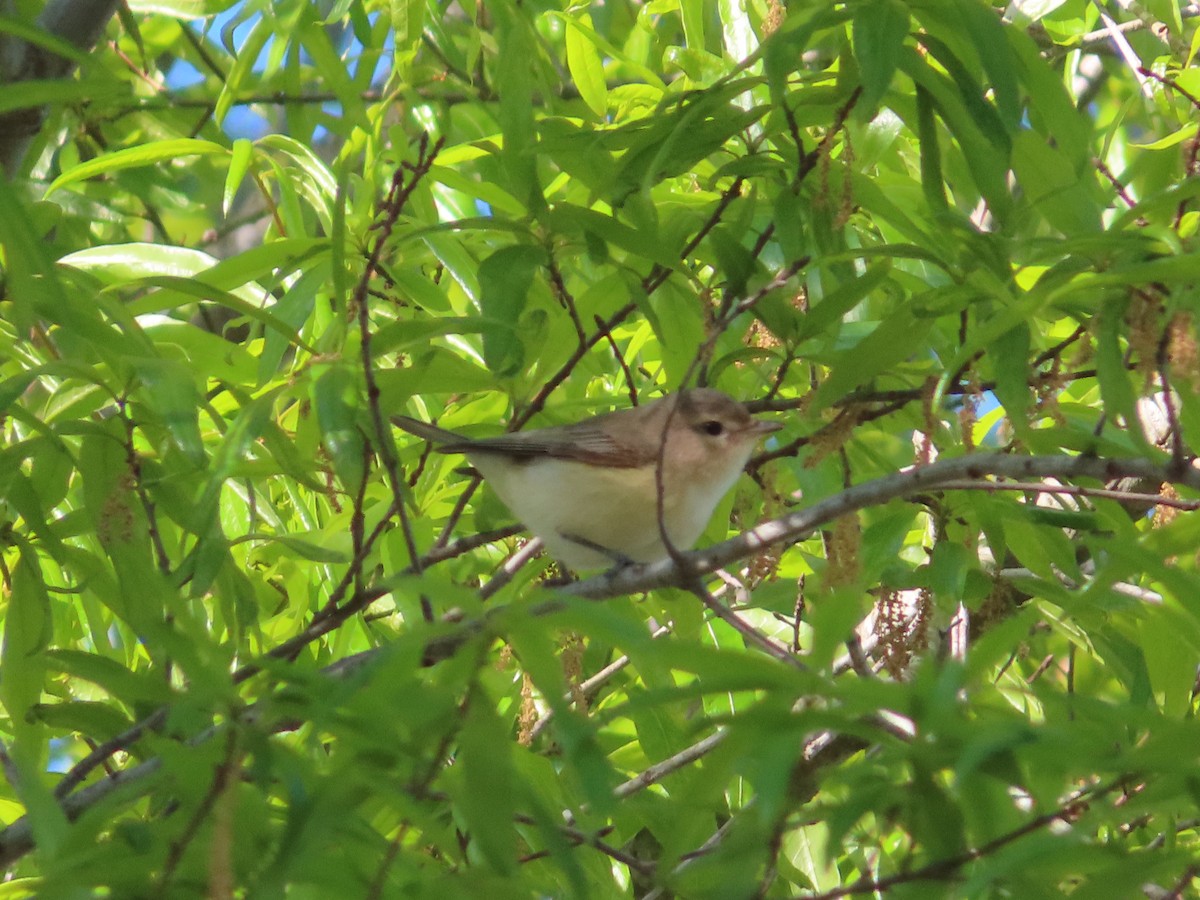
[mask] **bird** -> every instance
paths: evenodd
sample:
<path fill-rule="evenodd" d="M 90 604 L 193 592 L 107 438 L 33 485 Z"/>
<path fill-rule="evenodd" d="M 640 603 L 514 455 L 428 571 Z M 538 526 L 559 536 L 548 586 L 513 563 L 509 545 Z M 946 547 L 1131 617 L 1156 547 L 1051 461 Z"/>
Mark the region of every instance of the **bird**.
<path fill-rule="evenodd" d="M 757 442 L 783 425 L 753 418 L 743 404 L 723 392 L 708 388 L 692 388 L 669 394 L 644 405 L 592 417 L 576 423 L 476 439 L 404 415 L 392 416 L 394 425 L 435 444 L 440 453 L 462 453 L 527 529 L 540 538 L 555 560 L 575 571 L 657 562 L 670 555 L 660 533 L 657 469 L 662 459 L 662 519 L 672 546 L 681 551 L 691 549 L 706 527 L 716 506 L 744 469 Z"/>

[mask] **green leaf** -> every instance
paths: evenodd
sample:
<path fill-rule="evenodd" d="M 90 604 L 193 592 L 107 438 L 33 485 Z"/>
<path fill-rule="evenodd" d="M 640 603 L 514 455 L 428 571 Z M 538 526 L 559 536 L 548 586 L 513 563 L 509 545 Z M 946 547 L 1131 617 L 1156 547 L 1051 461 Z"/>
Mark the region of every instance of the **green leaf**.
<path fill-rule="evenodd" d="M 998 336 L 993 345 L 995 352 L 989 355 L 993 363 L 996 382 L 996 397 L 1005 408 L 1008 420 L 1019 434 L 1026 430 L 1027 414 L 1033 399 L 1029 388 L 1027 362 L 1031 345 L 1030 327 L 1023 323 Z"/>
<path fill-rule="evenodd" d="M 867 296 L 876 291 L 891 274 L 892 264 L 888 259 L 872 262 L 861 275 L 844 284 L 839 285 L 813 302 L 807 313 L 797 321 L 797 340 L 825 333 L 841 320 Z"/>
<path fill-rule="evenodd" d="M 479 265 L 479 277 L 481 288 L 480 308 L 487 323 L 483 333 L 484 360 L 491 371 L 502 378 L 516 374 L 525 363 L 518 321 L 525 308 L 535 272 L 545 263 L 545 253 L 540 247 L 519 244 L 499 249 Z"/>
<path fill-rule="evenodd" d="M 199 428 L 198 415 L 200 396 L 192 370 L 182 362 L 171 360 L 156 360 L 138 359 L 131 362 L 145 386 L 138 398 L 159 416 L 175 444 L 193 466 L 202 467 L 207 459 Z"/>
<path fill-rule="evenodd" d="M 736 61 L 747 61 L 758 48 L 757 32 L 750 20 L 748 5 L 736 0 L 717 0 L 717 8 L 721 22 L 725 49 L 730 58 Z"/>
<path fill-rule="evenodd" d="M 576 17 L 566 18 L 566 53 L 569 70 L 583 100 L 598 118 L 603 118 L 607 112 L 607 88 L 602 60 L 593 43 L 583 33 L 592 30 L 591 17 L 586 13 L 581 13 Z"/>
<path fill-rule="evenodd" d="M 365 441 L 358 425 L 360 402 L 359 378 L 343 364 L 330 367 L 313 382 L 312 396 L 323 443 L 335 469 L 347 490 L 354 491 L 361 485 L 364 472 Z"/>
<path fill-rule="evenodd" d="M 496 22 L 496 37 L 500 48 L 495 77 L 495 87 L 499 95 L 499 117 L 505 150 L 500 163 L 508 179 L 507 191 L 529 210 L 539 210 L 545 206 L 538 182 L 534 156 L 533 73 L 539 57 L 537 44 L 525 15 L 525 8 L 507 0 L 500 0 L 489 7 Z"/>
<path fill-rule="evenodd" d="M 493 869 L 502 874 L 512 874 L 516 865 L 516 834 L 513 827 L 513 816 L 515 812 L 514 774 L 508 733 L 486 696 L 476 690 L 467 707 L 466 716 L 459 737 L 456 763 L 463 768 L 464 790 L 460 800 L 463 815 L 472 839 Z"/>
<path fill-rule="evenodd" d="M 1198 631 L 1196 618 L 1172 603 L 1168 606 L 1148 610 L 1139 625 L 1139 634 L 1142 646 L 1153 650 L 1146 654 L 1146 663 L 1153 688 L 1160 697 L 1164 713 L 1174 718 L 1186 716 L 1195 679 L 1195 662 L 1197 650 Z"/>
<path fill-rule="evenodd" d="M 655 117 L 650 125 L 633 130 L 635 137 L 621 161 L 614 187 L 614 204 L 628 203 L 630 193 L 639 192 L 645 197 L 653 186 L 663 179 L 691 171 L 699 162 L 722 148 L 728 140 L 759 119 L 761 114 L 756 110 L 743 110 L 732 102 L 738 90 L 745 90 L 750 86 L 742 81 L 723 86 L 721 93 L 705 94 L 698 98 L 682 102 L 673 109 Z"/>
<path fill-rule="evenodd" d="M 252 534 L 241 538 L 231 543 L 252 542 L 265 542 L 277 544 L 296 554 L 300 558 L 318 562 L 335 563 L 346 563 L 350 562 L 350 556 L 346 552 L 291 535 L 274 535 Z"/>
<path fill-rule="evenodd" d="M 397 47 L 401 49 L 416 49 L 420 42 L 424 28 L 425 16 L 425 0 L 390 0 L 391 19 Z"/>
<path fill-rule="evenodd" d="M 1017 72 L 1029 101 L 1030 124 L 1064 153 L 1073 167 L 1089 166 L 1092 156 L 1092 125 L 1084 113 L 1077 106 L 1061 78 L 1052 67 L 1046 66 L 1040 49 L 1023 30 L 1006 29 L 1006 37 L 1013 51 Z"/>
<path fill-rule="evenodd" d="M 1061 152 L 1046 142 L 1044 138 L 1030 131 L 1018 132 L 1013 144 L 1012 164 L 1014 172 L 1029 200 L 1051 225 L 1063 233 L 1075 235 L 1095 233 L 1101 230 L 1100 211 L 1088 187 L 1088 183 Z"/>
<path fill-rule="evenodd" d="M 915 315 L 911 310 L 902 308 L 876 327 L 871 333 L 853 348 L 839 355 L 831 365 L 830 375 L 819 388 L 813 408 L 820 409 L 844 396 L 855 388 L 865 384 L 915 352 L 925 335 L 933 325 L 932 317 Z"/>
<path fill-rule="evenodd" d="M 41 695 L 45 664 L 42 653 L 53 641 L 53 624 L 49 599 L 36 556 L 31 548 L 24 547 L 12 575 L 12 591 L 4 620 L 3 644 L 0 650 L 5 676 L 0 688 L 0 698 L 14 722 L 22 719 Z"/>
<path fill-rule="evenodd" d="M 179 303 L 179 297 L 216 303 L 264 325 L 285 339 L 289 345 L 297 346 L 311 353 L 317 353 L 316 349 L 305 342 L 298 334 L 296 328 L 281 319 L 270 310 L 249 302 L 234 293 L 221 290 L 206 284 L 204 279 L 199 278 L 193 279 L 168 276 L 152 276 L 141 279 L 135 283 L 139 286 L 163 288 L 160 292 L 152 293 L 130 308 L 138 314 L 175 308 Z"/>
<path fill-rule="evenodd" d="M 82 68 L 87 66 L 91 61 L 89 54 L 81 50 L 69 41 L 47 29 L 35 21 L 5 15 L 0 17 L 0 34 L 12 35 L 31 45 L 48 51 Z M 21 81 L 23 86 L 29 82 Z"/>
<path fill-rule="evenodd" d="M 956 6 L 966 33 L 979 56 L 990 80 L 996 108 L 1007 127 L 1011 129 L 1018 125 L 1021 113 L 1020 97 L 1016 75 L 1016 60 L 1008 42 L 1005 28 L 1001 20 L 992 10 L 973 0 L 956 0 Z"/>
<path fill-rule="evenodd" d="M 31 79 L 20 81 L 20 90 L 13 90 L 0 95 L 0 114 L 58 104 L 111 103 L 128 94 L 126 88 L 117 82 L 97 79 L 75 80 L 39 80 Z"/>
<path fill-rule="evenodd" d="M 43 650 L 55 639 L 49 599 L 36 554 L 27 544 L 20 547 L 20 558 L 9 579 L 9 594 L 5 612 L 0 660 L 4 676 L 0 681 L 0 700 L 7 714 L 12 740 L 5 753 L 6 781 L 10 791 L 24 803 L 35 841 L 41 852 L 48 854 L 56 853 L 68 830 L 66 817 L 55 801 L 42 776 L 46 762 L 45 732 L 32 714 L 44 688 L 46 668 Z"/>
<path fill-rule="evenodd" d="M 264 46 L 271 37 L 274 24 L 271 16 L 264 15 L 256 18 L 250 30 L 233 56 L 232 63 L 223 82 L 221 90 L 213 110 L 213 120 L 218 126 L 222 125 L 228 113 L 243 90 L 243 85 L 253 79 L 253 67 L 257 64 Z M 226 27 L 231 27 L 234 23 L 230 22 Z"/>
<path fill-rule="evenodd" d="M 209 141 L 187 138 L 154 142 L 112 152 L 78 164 L 64 172 L 50 184 L 45 193 L 47 197 L 64 187 L 77 182 L 131 168 L 137 168 L 164 162 L 176 162 L 185 157 L 224 154 L 230 152 L 222 145 Z"/>
<path fill-rule="evenodd" d="M 41 235 L 37 234 L 24 207 L 5 179 L 0 179 L 0 208 L 5 212 L 0 217 L 0 244 L 5 248 L 8 278 L 13 286 L 6 291 L 15 319 L 32 322 L 38 315 L 63 326 L 70 334 L 89 342 L 97 353 L 114 364 L 122 352 L 130 352 L 136 343 L 103 321 L 94 305 L 68 292 L 58 270 L 49 260 Z"/>
<path fill-rule="evenodd" d="M 1008 167 L 1009 143 L 1007 134 L 993 112 L 982 100 L 980 87 L 956 66 L 956 73 L 965 80 L 957 84 L 938 72 L 921 57 L 914 48 L 902 47 L 898 66 L 911 77 L 919 90 L 926 92 L 948 129 L 959 144 L 963 160 L 977 188 L 995 213 L 1003 218 L 1008 212 L 1011 202 L 1004 175 Z M 989 123 L 988 134 L 981 130 L 980 121 Z M 945 52 L 943 61 L 953 63 Z M 972 105 L 968 109 L 965 99 Z"/>
<path fill-rule="evenodd" d="M 921 186 L 927 204 L 935 211 L 943 211 L 948 209 L 948 204 L 942 167 L 941 152 L 932 98 L 928 91 L 918 86 L 916 90 L 917 113 L 920 153 Z"/>
<path fill-rule="evenodd" d="M 216 265 L 218 261 L 208 253 L 190 248 L 143 242 L 130 242 L 119 244 L 89 247 L 64 256 L 59 260 L 60 264 L 88 272 L 108 285 L 121 284 L 150 275 L 164 275 L 178 277 L 198 274 Z"/>
<path fill-rule="evenodd" d="M 298 34 L 292 35 L 292 40 L 300 42 L 320 73 L 323 84 L 334 92 L 340 106 L 339 120 L 344 120 L 347 124 L 364 130 L 370 127 L 359 90 L 350 78 L 346 65 L 330 41 L 325 23 L 306 16 Z M 296 142 L 298 146 L 311 155 L 313 160 L 317 159 L 309 148 Z M 263 141 L 287 136 L 281 135 L 268 135 Z"/>
<path fill-rule="evenodd" d="M 490 320 L 477 316 L 457 317 L 436 318 L 428 320 L 407 319 L 394 322 L 382 328 L 373 336 L 372 343 L 374 351 L 380 354 L 403 350 L 425 345 L 435 336 L 478 334 L 487 330 Z M 490 321 L 493 326 L 499 321 Z"/>
<path fill-rule="evenodd" d="M 214 520 L 220 493 L 224 483 L 244 460 L 252 444 L 266 429 L 269 417 L 278 392 L 270 391 L 255 398 L 240 409 L 236 418 L 226 433 L 222 442 L 210 458 L 209 475 L 200 498 L 196 504 L 197 516 L 200 521 Z"/>
<path fill-rule="evenodd" d="M 554 228 L 578 230 L 585 234 L 592 234 L 627 252 L 667 268 L 674 269 L 679 263 L 678 258 L 665 246 L 657 234 L 648 234 L 630 227 L 613 216 L 565 203 L 555 205 L 544 219 Z"/>
<path fill-rule="evenodd" d="M 257 140 L 257 146 L 274 151 L 295 162 L 300 171 L 308 178 L 298 186 L 311 186 L 312 190 L 306 192 L 314 208 L 322 214 L 322 220 L 327 223 L 331 220 L 333 203 L 337 201 L 338 193 L 337 179 L 326 163 L 319 158 L 311 148 L 286 135 L 272 134 Z"/>
<path fill-rule="evenodd" d="M 146 14 L 154 13 L 185 20 L 213 17 L 233 6 L 237 0 L 129 0 L 128 5 L 131 11 Z"/>
<path fill-rule="evenodd" d="M 253 159 L 254 145 L 249 139 L 239 138 L 233 144 L 230 163 L 227 173 L 224 189 L 222 207 L 224 214 L 229 215 L 238 190 L 242 183 Z"/>
<path fill-rule="evenodd" d="M 1135 396 L 1120 346 L 1122 320 L 1125 304 L 1110 302 L 1103 305 L 1098 316 L 1099 329 L 1096 344 L 1097 378 L 1108 416 L 1120 416 L 1127 422 L 1136 422 Z M 1144 442 L 1141 428 L 1133 427 L 1131 434 Z"/>
<path fill-rule="evenodd" d="M 684 29 L 685 39 L 689 48 L 701 50 L 705 48 L 705 3 L 701 0 L 679 0 L 679 8 Z"/>
<path fill-rule="evenodd" d="M 857 8 L 854 15 L 852 30 L 855 55 L 862 76 L 863 92 L 857 107 L 863 117 L 872 117 L 878 103 L 890 86 L 898 61 L 899 51 L 908 35 L 909 15 L 907 8 L 896 0 L 871 0 Z"/>
<path fill-rule="evenodd" d="M 376 378 L 381 391 L 381 401 L 386 409 L 399 409 L 414 395 L 428 392 L 449 394 L 467 391 L 496 390 L 499 386 L 493 373 L 472 358 L 435 346 L 413 354 L 410 365 L 380 372 Z"/>
<path fill-rule="evenodd" d="M 44 703 L 35 705 L 31 713 L 34 718 L 54 729 L 76 732 L 98 742 L 102 742 L 122 733 L 133 723 L 130 718 L 109 704 L 92 701 L 69 701 L 50 704 Z"/>
<path fill-rule="evenodd" d="M 51 671 L 60 672 L 75 678 L 90 682 L 100 687 L 116 700 L 132 708 L 147 705 L 159 705 L 168 701 L 171 696 L 171 689 L 154 672 L 133 670 L 125 667 L 113 659 L 97 654 L 69 648 L 54 648 L 46 652 L 46 664 Z"/>

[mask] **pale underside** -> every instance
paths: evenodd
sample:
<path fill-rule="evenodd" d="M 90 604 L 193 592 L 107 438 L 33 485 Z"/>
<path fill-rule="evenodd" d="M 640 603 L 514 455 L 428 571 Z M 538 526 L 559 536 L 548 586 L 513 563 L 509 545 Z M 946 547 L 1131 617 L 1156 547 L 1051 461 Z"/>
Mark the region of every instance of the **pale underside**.
<path fill-rule="evenodd" d="M 476 450 L 467 456 L 523 525 L 542 539 L 551 555 L 572 569 L 591 569 L 611 566 L 624 560 L 640 563 L 654 562 L 669 556 L 659 532 L 654 464 L 625 468 L 598 466 L 550 457 L 535 457 L 521 461 Z M 749 458 L 751 446 L 725 460 L 675 473 L 665 478 L 663 518 L 672 543 L 680 550 L 690 549 L 705 529 L 718 502 L 732 486 Z"/>

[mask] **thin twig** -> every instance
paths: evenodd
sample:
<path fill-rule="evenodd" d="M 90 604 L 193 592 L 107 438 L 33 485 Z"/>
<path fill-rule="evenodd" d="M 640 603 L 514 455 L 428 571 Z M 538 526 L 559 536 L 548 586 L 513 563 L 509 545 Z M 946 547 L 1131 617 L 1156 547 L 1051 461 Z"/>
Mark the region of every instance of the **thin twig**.
<path fill-rule="evenodd" d="M 158 881 L 158 890 L 164 894 L 168 893 L 168 886 L 186 850 L 194 839 L 200 827 L 212 811 L 219 797 L 230 788 L 231 777 L 237 768 L 238 744 L 238 733 L 236 729 L 231 728 L 226 731 L 226 744 L 223 756 L 216 768 L 208 789 L 185 826 L 182 834 L 171 844 Z"/>
<path fill-rule="evenodd" d="M 648 787 L 709 753 L 725 740 L 727 733 L 722 727 L 708 736 L 670 757 L 647 768 L 637 776 L 616 787 L 613 793 L 617 799 L 623 799 Z"/>
<path fill-rule="evenodd" d="M 594 321 L 596 325 L 603 333 L 604 337 L 612 349 L 615 358 L 623 373 L 630 398 L 631 406 L 635 407 L 639 405 L 637 386 L 630 368 L 622 352 L 610 330 L 606 329 L 604 321 L 599 315 L 594 315 Z"/>
<path fill-rule="evenodd" d="M 770 639 L 748 623 L 712 595 L 698 579 L 689 588 L 701 601 L 710 612 L 737 631 L 749 644 L 758 648 L 774 658 L 800 669 L 805 668 L 798 658 L 785 647 Z"/>
<path fill-rule="evenodd" d="M 1045 828 L 1055 821 L 1069 820 L 1073 813 L 1084 805 L 1088 799 L 1096 799 L 1120 788 L 1123 783 L 1123 779 L 1084 792 L 1052 811 L 1035 817 L 1023 825 L 977 848 L 973 848 L 957 855 L 881 879 L 863 878 L 848 885 L 821 893 L 804 895 L 804 900 L 832 900 L 857 894 L 882 893 L 895 886 L 924 881 L 941 881 L 953 877 L 957 871 L 967 864 L 986 857 L 1021 838 Z"/>
<path fill-rule="evenodd" d="M 372 227 L 375 238 L 353 296 L 353 303 L 358 315 L 361 344 L 361 355 L 369 407 L 374 427 L 377 445 L 393 495 L 393 508 L 397 513 L 411 566 L 418 574 L 421 570 L 421 559 L 404 501 L 404 480 L 399 471 L 386 420 L 380 407 L 380 390 L 375 378 L 369 317 L 368 288 L 371 280 L 379 270 L 381 256 L 399 218 L 412 194 L 431 169 L 445 139 L 440 136 L 430 148 L 428 134 L 422 134 L 418 145 L 417 160 L 409 169 L 402 167 L 395 172 L 389 193 L 381 205 L 382 217 Z"/>
<path fill-rule="evenodd" d="M 1018 482 L 972 481 L 961 480 L 946 482 L 939 487 L 944 490 L 977 490 L 987 492 L 1007 491 L 1079 496 L 1088 498 L 1109 499 L 1121 501 L 1140 501 L 1150 504 L 1190 511 L 1200 509 L 1200 501 L 1168 497 L 1156 494 L 1035 482 Z"/>
<path fill-rule="evenodd" d="M 532 537 L 521 547 L 513 553 L 505 560 L 496 573 L 479 591 L 480 598 L 485 601 L 496 594 L 499 590 L 509 583 L 522 566 L 541 552 L 544 546 L 540 538 Z"/>
<path fill-rule="evenodd" d="M 632 660 L 626 655 L 622 655 L 587 679 L 580 683 L 563 698 L 564 702 L 573 703 L 577 697 L 586 701 L 591 699 L 607 681 L 629 665 Z M 531 730 L 530 735 L 531 740 L 536 739 L 547 728 L 554 718 L 554 710 L 550 709 L 538 719 Z M 656 639 L 670 632 L 670 626 L 662 625 L 651 631 L 651 639 Z"/>

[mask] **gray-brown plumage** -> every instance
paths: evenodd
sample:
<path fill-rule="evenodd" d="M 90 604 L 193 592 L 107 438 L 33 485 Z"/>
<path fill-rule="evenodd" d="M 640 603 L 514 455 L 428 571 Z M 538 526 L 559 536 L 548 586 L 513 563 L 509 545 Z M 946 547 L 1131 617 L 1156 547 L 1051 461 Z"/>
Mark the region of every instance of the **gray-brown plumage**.
<path fill-rule="evenodd" d="M 717 503 L 741 473 L 757 440 L 781 426 L 753 419 L 742 404 L 718 390 L 699 388 L 673 394 L 643 406 L 599 416 L 577 423 L 475 440 L 402 415 L 392 418 L 397 426 L 440 445 L 439 452 L 465 454 L 522 522 L 542 539 L 557 559 L 575 568 L 594 568 L 618 561 L 651 562 L 668 555 L 659 531 L 655 469 L 663 449 L 663 519 L 672 542 L 678 549 L 689 549 L 705 528 Z"/>

